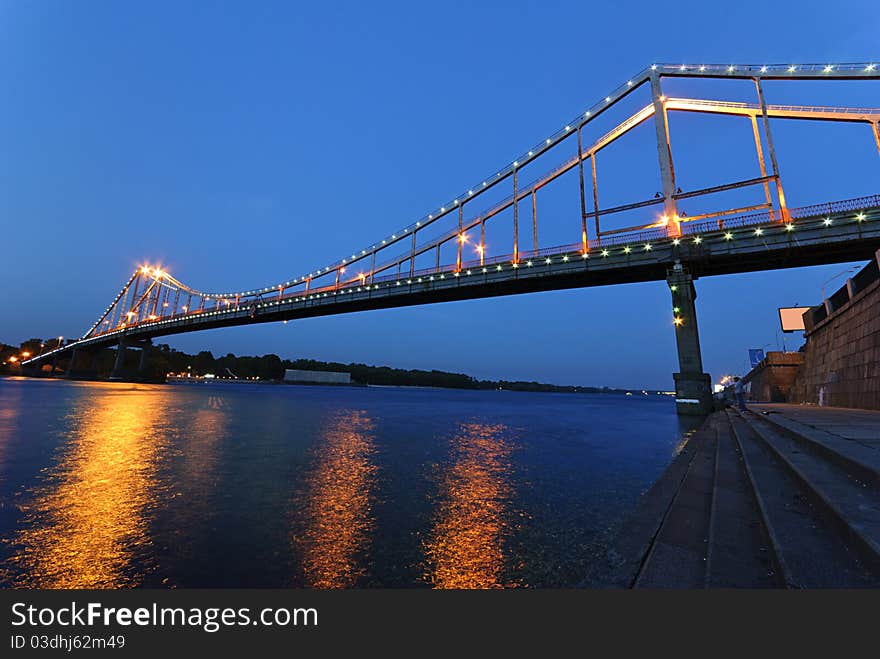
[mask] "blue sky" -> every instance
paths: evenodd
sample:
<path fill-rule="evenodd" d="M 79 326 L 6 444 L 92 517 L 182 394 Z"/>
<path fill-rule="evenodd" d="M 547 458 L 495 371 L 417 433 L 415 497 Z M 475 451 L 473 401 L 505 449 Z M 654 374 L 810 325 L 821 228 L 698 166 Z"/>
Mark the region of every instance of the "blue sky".
<path fill-rule="evenodd" d="M 78 336 L 91 324 L 137 264 L 159 262 L 196 289 L 223 290 L 257 287 L 302 274 L 409 223 L 506 163 L 653 61 L 770 63 L 880 60 L 876 6 L 868 2 L 849 2 L 845 11 L 827 3 L 629 3 L 626 8 L 577 2 L 394 3 L 12 2 L 0 2 L 0 217 L 3 239 L 0 273 L 0 341 L 15 343 L 33 336 Z M 175 348 L 360 362 L 461 371 L 487 378 L 521 378 L 565 383 L 670 388 L 676 361 L 668 294 L 662 282 L 452 303 L 198 333 L 167 339 Z M 700 279 L 698 306 L 705 367 L 714 377 L 744 370 L 748 348 L 779 345 L 777 306 L 817 303 L 823 283 L 850 266 L 845 265 Z M 866 127 L 798 124 L 773 128 L 790 206 L 880 192 L 880 160 Z M 688 189 L 755 175 L 748 157 L 749 130 L 672 118 L 673 156 Z M 637 134 L 599 175 L 604 201 L 639 200 L 659 188 L 655 154 L 639 150 Z M 880 82 L 768 85 L 768 101 L 880 106 Z M 558 225 L 546 227 L 547 240 L 578 227 L 578 200 L 554 200 Z M 733 84 L 704 90 L 706 96 L 747 100 L 748 90 Z M 670 93 L 699 93 L 673 84 Z"/>

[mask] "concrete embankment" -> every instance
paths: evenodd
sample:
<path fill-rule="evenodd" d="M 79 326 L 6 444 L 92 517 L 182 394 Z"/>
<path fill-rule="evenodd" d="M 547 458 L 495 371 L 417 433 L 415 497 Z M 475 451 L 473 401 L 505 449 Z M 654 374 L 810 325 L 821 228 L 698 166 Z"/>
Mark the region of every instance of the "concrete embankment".
<path fill-rule="evenodd" d="M 636 511 L 621 529 L 603 561 L 598 563 L 583 585 L 590 587 L 647 588 L 816 588 L 880 586 L 880 412 L 872 412 L 779 405 L 753 405 L 745 413 L 729 410 L 713 413 L 693 435 L 665 473 L 645 495 Z"/>

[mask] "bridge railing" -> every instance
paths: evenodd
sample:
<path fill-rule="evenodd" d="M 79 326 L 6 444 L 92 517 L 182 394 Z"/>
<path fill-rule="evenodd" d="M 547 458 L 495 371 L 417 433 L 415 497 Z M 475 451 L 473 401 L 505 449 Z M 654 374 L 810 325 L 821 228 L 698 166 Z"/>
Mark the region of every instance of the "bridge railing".
<path fill-rule="evenodd" d="M 334 283 L 304 291 L 290 292 L 279 296 L 272 294 L 243 301 L 235 310 L 247 310 L 257 302 L 321 295 L 342 290 L 361 287 L 365 288 L 384 283 L 411 283 L 415 279 L 436 276 L 455 276 L 453 264 L 445 264 L 438 267 L 421 268 L 410 272 L 392 272 L 375 277 L 368 281 L 340 281 L 338 286 Z M 741 227 L 782 221 L 782 213 L 776 209 L 743 215 L 717 218 L 700 222 L 686 222 L 681 225 L 683 235 L 690 235 L 720 231 Z M 880 207 L 880 193 L 857 198 L 788 209 L 791 220 Z M 590 243 L 590 251 L 617 245 L 635 244 L 669 239 L 667 227 L 657 227 L 650 229 L 606 237 L 599 243 Z M 582 243 L 570 243 L 536 250 L 524 250 L 519 252 L 519 262 L 523 263 L 558 254 L 576 255 L 582 251 Z M 501 255 L 463 261 L 460 268 L 464 271 L 487 268 L 501 264 L 511 264 L 512 254 Z M 133 329 L 162 321 L 198 316 L 204 313 L 200 308 L 172 314 L 161 314 L 153 321 L 146 321 L 128 327 Z M 110 328 L 106 331 L 96 332 L 92 336 L 113 332 L 119 328 Z"/>

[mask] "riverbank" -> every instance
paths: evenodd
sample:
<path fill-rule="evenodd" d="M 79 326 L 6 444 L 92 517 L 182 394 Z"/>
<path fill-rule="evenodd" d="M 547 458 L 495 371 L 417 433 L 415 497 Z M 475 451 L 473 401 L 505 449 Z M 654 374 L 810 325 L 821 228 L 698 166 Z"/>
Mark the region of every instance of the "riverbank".
<path fill-rule="evenodd" d="M 636 511 L 621 528 L 604 558 L 595 564 L 583 585 L 588 587 L 657 588 L 827 588 L 880 586 L 880 412 L 785 405 L 751 405 L 745 414 L 729 409 L 711 414 L 656 483 L 643 496 Z"/>

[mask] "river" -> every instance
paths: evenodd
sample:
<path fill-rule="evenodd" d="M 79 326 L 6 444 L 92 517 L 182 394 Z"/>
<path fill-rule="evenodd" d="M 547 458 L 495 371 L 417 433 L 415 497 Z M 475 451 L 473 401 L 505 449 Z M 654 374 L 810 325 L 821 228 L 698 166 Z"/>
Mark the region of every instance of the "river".
<path fill-rule="evenodd" d="M 681 448 L 695 421 L 677 418 L 671 397 L 609 394 L 566 394 L 372 387 L 325 387 L 213 383 L 152 385 L 0 378 L 0 586 L 31 588 L 226 587 L 424 587 L 447 588 L 560 587 L 577 585 L 621 522 Z"/>

